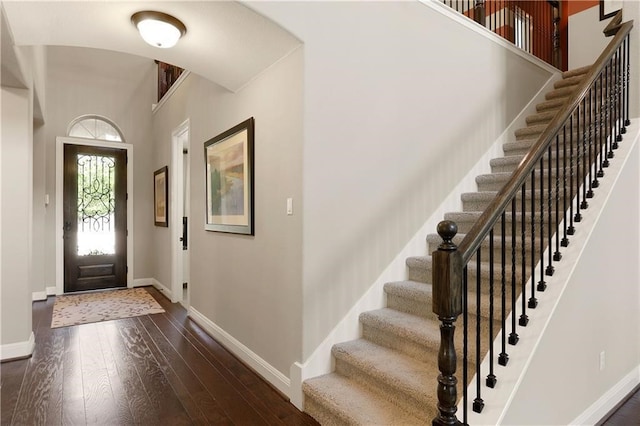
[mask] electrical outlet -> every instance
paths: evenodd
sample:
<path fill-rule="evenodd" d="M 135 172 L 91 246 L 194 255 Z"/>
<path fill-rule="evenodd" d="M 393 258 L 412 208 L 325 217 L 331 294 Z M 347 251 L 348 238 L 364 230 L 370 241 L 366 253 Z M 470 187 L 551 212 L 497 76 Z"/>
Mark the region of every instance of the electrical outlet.
<path fill-rule="evenodd" d="M 603 351 L 600 353 L 599 360 L 599 365 L 600 371 L 603 371 L 605 368 L 606 363 L 605 362 L 605 351 Z"/>

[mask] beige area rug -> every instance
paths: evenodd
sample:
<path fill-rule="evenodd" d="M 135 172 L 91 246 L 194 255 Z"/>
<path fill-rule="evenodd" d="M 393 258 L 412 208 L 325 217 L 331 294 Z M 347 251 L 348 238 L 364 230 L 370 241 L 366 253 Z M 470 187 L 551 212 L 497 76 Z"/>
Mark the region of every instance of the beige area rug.
<path fill-rule="evenodd" d="M 60 296 L 56 297 L 53 309 L 51 328 L 55 328 L 138 316 L 166 312 L 144 288 L 134 288 L 136 289 L 112 290 L 102 292 Z"/>

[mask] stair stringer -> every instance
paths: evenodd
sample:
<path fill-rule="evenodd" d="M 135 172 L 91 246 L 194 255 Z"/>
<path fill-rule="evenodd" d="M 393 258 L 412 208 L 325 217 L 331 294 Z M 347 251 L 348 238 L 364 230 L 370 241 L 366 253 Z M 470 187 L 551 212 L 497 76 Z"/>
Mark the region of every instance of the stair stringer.
<path fill-rule="evenodd" d="M 334 361 L 330 351 L 334 344 L 357 339 L 362 336 L 362 327 L 358 317 L 361 313 L 386 307 L 384 287 L 386 283 L 407 278 L 406 258 L 413 256 L 428 255 L 425 243 L 425 236 L 433 232 L 446 213 L 453 211 L 462 211 L 461 193 L 477 191 L 476 177 L 482 174 L 491 173 L 490 159 L 504 157 L 503 144 L 513 139 L 514 132 L 518 129 L 527 126 L 526 117 L 536 112 L 536 105 L 545 100 L 545 94 L 552 89 L 555 82 L 562 79 L 562 73 L 558 72 L 549 78 L 532 99 L 496 140 L 440 205 L 430 216 L 399 253 L 395 257 L 363 295 L 313 352 L 311 356 L 302 363 L 298 362 L 293 363 L 290 368 L 291 389 L 289 399 L 298 409 L 303 410 L 304 402 L 302 383 L 310 378 L 330 373 L 334 370 Z"/>
<path fill-rule="evenodd" d="M 494 389 L 482 385 L 482 395 L 484 406 L 482 413 L 476 413 L 469 409 L 468 414 L 468 424 L 477 425 L 500 425 L 513 401 L 546 331 L 569 283 L 602 213 L 624 167 L 640 137 L 636 119 L 625 137 L 625 143 L 621 143 L 615 157 L 607 171 L 606 177 L 600 180 L 600 184 L 595 197 L 589 200 L 589 209 L 586 210 L 580 223 L 576 225 L 578 232 L 572 236 L 569 246 L 562 248 L 562 259 L 556 266 L 554 276 L 544 276 L 548 288 L 543 292 L 536 292 L 538 303 L 537 309 L 527 309 L 529 321 L 528 325 L 517 329 L 519 340 L 516 346 L 507 344 L 508 366 L 500 366 L 496 359 L 494 363 L 494 373 L 498 379 Z M 475 397 L 476 385 L 474 372 L 469 372 L 474 375 L 467 389 L 470 402 Z M 489 370 L 489 353 L 481 364 L 482 383 Z M 494 341 L 494 348 L 500 348 L 504 330 L 500 330 Z M 513 313 L 509 315 L 505 322 L 509 333 Z M 529 297 L 528 293 L 518 297 L 516 306 L 522 306 L 522 297 Z M 461 399 L 458 405 L 458 418 L 461 418 L 463 403 Z M 531 289 L 531 277 L 525 287 Z M 544 258 L 548 258 L 548 252 L 552 247 L 546 249 Z M 563 229 L 564 224 L 562 221 L 558 229 Z M 535 267 L 540 270 L 540 262 Z M 458 398 L 462 397 L 460 388 Z M 460 369 L 457 374 L 462 374 Z M 463 361 L 459 360 L 458 365 Z"/>

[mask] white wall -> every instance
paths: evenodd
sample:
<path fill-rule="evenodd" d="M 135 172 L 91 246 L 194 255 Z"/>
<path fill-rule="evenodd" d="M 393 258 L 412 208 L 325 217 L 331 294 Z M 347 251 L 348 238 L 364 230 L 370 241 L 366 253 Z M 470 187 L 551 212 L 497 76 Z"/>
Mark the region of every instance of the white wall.
<path fill-rule="evenodd" d="M 575 14 L 569 16 L 568 29 L 568 53 L 569 69 L 573 69 L 593 64 L 608 44 L 611 39 L 604 36 L 603 31 L 610 19 L 599 21 L 599 5 L 595 6 Z"/>
<path fill-rule="evenodd" d="M 640 176 L 640 147 L 636 144 L 593 231 L 563 295 L 502 424 L 534 425 L 549 424 L 568 424 L 584 412 L 604 394 L 640 365 L 640 274 L 639 270 L 640 230 L 638 219 L 640 213 L 638 183 Z M 605 368 L 600 372 L 599 361 L 601 351 L 605 351 Z M 596 192 L 596 197 L 607 195 Z"/>
<path fill-rule="evenodd" d="M 590 8 L 569 17 L 568 35 L 569 55 L 569 70 L 594 63 L 612 38 L 603 36 L 602 31 L 610 20 L 599 21 L 599 5 Z M 640 117 L 640 96 L 636 86 L 640 80 L 640 31 L 637 26 L 640 21 L 640 4 L 636 1 L 623 1 L 623 21 L 634 20 L 635 26 L 630 35 L 631 57 L 631 66 L 630 89 L 631 98 L 630 107 L 630 117 Z"/>
<path fill-rule="evenodd" d="M 188 118 L 190 122 L 190 270 L 190 306 L 282 374 L 288 376 L 290 364 L 300 359 L 302 303 L 301 285 L 302 275 L 302 112 L 303 50 L 298 49 L 274 65 L 237 93 L 232 93 L 194 74 L 190 75 L 153 117 L 153 170 L 171 164 L 171 132 Z M 203 143 L 250 117 L 255 117 L 255 236 L 249 236 L 205 231 L 205 171 Z M 165 287 L 171 287 L 170 228 L 153 227 L 153 276 Z M 289 196 L 294 199 L 294 216 L 286 216 L 286 200 Z M 170 180 L 174 172 L 169 168 Z"/>
<path fill-rule="evenodd" d="M 516 55 L 458 23 L 437 13 L 431 6 L 415 2 L 251 2 L 249 5 L 289 30 L 305 44 L 304 172 L 303 315 L 303 362 L 373 282 L 405 244 L 550 76 L 549 72 Z"/>
<path fill-rule="evenodd" d="M 47 84 L 47 119 L 45 127 L 46 160 L 46 192 L 50 197 L 50 203 L 46 210 L 46 247 L 45 251 L 46 261 L 45 278 L 47 287 L 56 287 L 55 229 L 56 175 L 55 155 L 56 137 L 66 135 L 68 124 L 79 115 L 96 114 L 105 116 L 114 121 L 121 129 L 127 142 L 133 144 L 134 160 L 134 192 L 133 196 L 135 229 L 134 244 L 134 278 L 147 278 L 154 275 L 151 268 L 150 237 L 152 225 L 152 170 L 151 105 L 156 99 L 156 76 L 155 65 L 152 60 L 119 53 L 80 48 L 58 47 L 49 47 L 47 54 L 48 65 Z"/>
<path fill-rule="evenodd" d="M 31 251 L 32 237 L 32 168 L 33 154 L 31 90 L 2 87 L 0 104 L 1 114 L 1 192 L 0 204 L 1 226 L 1 256 L 0 339 L 0 358 L 4 359 L 28 355 L 32 349 L 28 342 L 31 338 L 32 332 L 31 301 L 32 255 Z"/>

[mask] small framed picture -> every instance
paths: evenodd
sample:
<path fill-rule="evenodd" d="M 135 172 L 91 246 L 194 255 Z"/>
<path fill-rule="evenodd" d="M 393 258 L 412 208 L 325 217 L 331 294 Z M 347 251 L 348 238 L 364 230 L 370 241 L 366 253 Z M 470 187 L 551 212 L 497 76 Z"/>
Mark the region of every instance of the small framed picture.
<path fill-rule="evenodd" d="M 254 119 L 250 118 L 204 143 L 206 191 L 206 216 L 205 229 L 209 231 L 254 235 Z"/>
<path fill-rule="evenodd" d="M 168 227 L 168 203 L 169 205 L 168 196 L 168 167 L 166 166 L 159 169 L 154 172 L 154 222 L 156 226 Z"/>
<path fill-rule="evenodd" d="M 599 4 L 600 8 L 600 19 L 601 21 L 605 19 L 609 18 L 613 16 L 622 8 L 623 4 L 623 0 L 600 0 Z"/>

